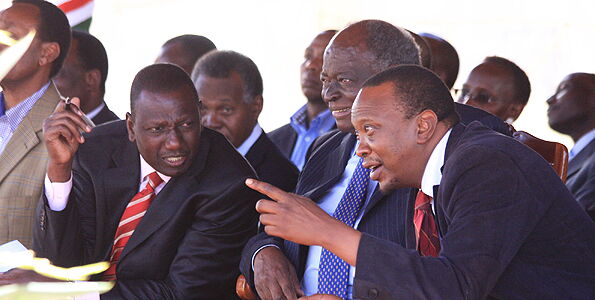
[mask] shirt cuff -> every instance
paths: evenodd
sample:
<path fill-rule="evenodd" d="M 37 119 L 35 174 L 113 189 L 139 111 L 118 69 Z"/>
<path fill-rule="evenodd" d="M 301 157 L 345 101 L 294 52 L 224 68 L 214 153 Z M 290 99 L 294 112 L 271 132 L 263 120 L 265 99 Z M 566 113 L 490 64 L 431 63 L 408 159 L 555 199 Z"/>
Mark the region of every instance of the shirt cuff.
<path fill-rule="evenodd" d="M 98 292 L 94 292 L 92 293 L 86 294 L 74 297 L 74 300 L 100 300 L 100 295 Z"/>
<path fill-rule="evenodd" d="M 61 211 L 65 209 L 67 205 L 69 195 L 72 189 L 72 172 L 68 182 L 51 182 L 49 178 L 46 173 L 44 184 L 45 195 L 48 201 L 48 205 L 52 211 Z"/>
<path fill-rule="evenodd" d="M 274 247 L 278 249 L 280 249 L 279 247 L 273 244 L 269 244 L 265 245 L 256 250 L 251 259 L 251 263 L 252 271 L 254 271 L 254 260 L 257 254 L 263 249 L 269 247 Z"/>

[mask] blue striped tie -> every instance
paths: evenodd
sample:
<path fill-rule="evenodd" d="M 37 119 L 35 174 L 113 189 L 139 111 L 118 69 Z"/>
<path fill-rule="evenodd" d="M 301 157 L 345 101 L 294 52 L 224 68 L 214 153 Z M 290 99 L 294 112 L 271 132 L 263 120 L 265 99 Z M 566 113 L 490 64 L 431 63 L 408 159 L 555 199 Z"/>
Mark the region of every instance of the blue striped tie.
<path fill-rule="evenodd" d="M 353 228 L 356 219 L 363 205 L 369 180 L 369 176 L 370 170 L 362 167 L 362 163 L 363 159 L 360 159 L 345 192 L 342 197 L 333 215 L 337 219 L 343 222 Z M 319 267 L 318 288 L 318 293 L 325 294 L 332 294 L 345 299 L 346 297 L 349 270 L 349 266 L 346 262 L 327 250 L 323 248 L 321 255 Z"/>

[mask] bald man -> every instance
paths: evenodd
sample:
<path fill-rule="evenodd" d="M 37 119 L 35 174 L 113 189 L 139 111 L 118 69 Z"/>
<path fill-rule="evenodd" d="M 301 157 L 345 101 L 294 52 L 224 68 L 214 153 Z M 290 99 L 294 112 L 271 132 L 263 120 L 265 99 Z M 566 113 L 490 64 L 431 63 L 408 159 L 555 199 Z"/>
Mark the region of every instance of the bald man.
<path fill-rule="evenodd" d="M 569 156 L 568 174 L 566 184 L 579 203 L 595 221 L 595 74 L 589 73 L 574 73 L 565 77 L 559 85 L 554 95 L 547 100 L 549 106 L 548 113 L 549 124 L 551 128 L 563 134 L 569 135 L 574 140 L 575 144 L 570 151 Z"/>
<path fill-rule="evenodd" d="M 420 33 L 419 35 L 421 36 L 430 48 L 431 56 L 431 67 L 430 69 L 436 73 L 446 85 L 451 90 L 457 78 L 459 70 L 459 57 L 454 47 L 450 43 L 438 36 L 428 33 Z"/>

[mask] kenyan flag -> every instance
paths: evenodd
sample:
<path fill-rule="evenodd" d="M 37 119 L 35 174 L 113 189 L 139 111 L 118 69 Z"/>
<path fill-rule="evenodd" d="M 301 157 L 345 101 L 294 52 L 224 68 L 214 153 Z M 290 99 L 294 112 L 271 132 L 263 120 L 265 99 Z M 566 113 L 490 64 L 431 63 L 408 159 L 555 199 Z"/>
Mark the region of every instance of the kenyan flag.
<path fill-rule="evenodd" d="M 89 32 L 88 31 L 92 20 L 92 15 L 94 4 L 94 0 L 51 0 L 49 1 L 58 6 L 66 15 L 72 28 Z"/>

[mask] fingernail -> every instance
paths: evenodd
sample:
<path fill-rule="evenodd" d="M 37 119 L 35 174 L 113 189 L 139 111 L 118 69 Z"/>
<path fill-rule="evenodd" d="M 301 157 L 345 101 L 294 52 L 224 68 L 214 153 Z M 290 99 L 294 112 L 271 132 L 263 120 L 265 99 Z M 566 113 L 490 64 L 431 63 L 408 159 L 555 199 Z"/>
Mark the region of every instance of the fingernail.
<path fill-rule="evenodd" d="M 248 185 L 252 185 L 254 182 L 254 180 L 252 179 L 246 179 L 245 183 Z"/>

